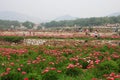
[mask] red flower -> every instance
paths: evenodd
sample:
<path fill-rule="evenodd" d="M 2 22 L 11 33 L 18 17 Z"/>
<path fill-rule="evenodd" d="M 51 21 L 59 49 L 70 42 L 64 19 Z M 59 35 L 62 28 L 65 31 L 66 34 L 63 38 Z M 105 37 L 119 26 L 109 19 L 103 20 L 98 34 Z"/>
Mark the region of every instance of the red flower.
<path fill-rule="evenodd" d="M 17 68 L 18 71 L 21 71 L 21 68 Z"/>
<path fill-rule="evenodd" d="M 97 80 L 97 78 L 92 78 L 92 80 Z"/>
<path fill-rule="evenodd" d="M 75 66 L 73 64 L 69 64 L 67 67 L 67 69 L 70 68 L 74 68 Z"/>
<path fill-rule="evenodd" d="M 112 72 L 110 75 L 112 77 L 116 76 L 114 75 L 116 74 Z"/>
<path fill-rule="evenodd" d="M 113 77 L 115 78 L 119 78 L 119 76 L 117 75 L 115 76 Z"/>
<path fill-rule="evenodd" d="M 14 66 L 14 62 L 11 62 L 10 65 L 13 66 Z"/>
<path fill-rule="evenodd" d="M 25 75 L 27 73 L 24 71 L 22 71 L 22 74 Z"/>
<path fill-rule="evenodd" d="M 109 77 L 107 80 L 115 80 L 113 77 Z"/>
<path fill-rule="evenodd" d="M 45 69 L 42 73 L 46 73 L 49 72 L 49 69 Z"/>
<path fill-rule="evenodd" d="M 11 69 L 12 68 L 6 68 L 6 70 L 8 73 Z"/>
<path fill-rule="evenodd" d="M 24 80 L 30 80 L 28 78 L 24 78 Z"/>
<path fill-rule="evenodd" d="M 56 70 L 56 68 L 51 68 L 51 70 Z"/>
<path fill-rule="evenodd" d="M 99 64 L 100 60 L 98 59 L 94 62 L 97 64 Z"/>
<path fill-rule="evenodd" d="M 59 73 L 63 72 L 61 70 L 57 70 L 58 74 Z"/>

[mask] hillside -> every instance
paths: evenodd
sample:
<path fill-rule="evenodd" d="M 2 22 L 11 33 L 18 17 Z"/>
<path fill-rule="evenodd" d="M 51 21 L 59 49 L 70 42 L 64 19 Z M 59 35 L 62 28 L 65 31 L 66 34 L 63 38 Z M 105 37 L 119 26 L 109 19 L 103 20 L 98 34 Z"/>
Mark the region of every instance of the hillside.
<path fill-rule="evenodd" d="M 34 22 L 37 23 L 42 21 L 38 18 L 29 16 L 27 16 L 27 15 L 15 12 L 7 11 L 3 11 L 5 12 L 0 12 L 0 19 L 3 20 L 16 20 L 21 22 L 28 21 Z"/>

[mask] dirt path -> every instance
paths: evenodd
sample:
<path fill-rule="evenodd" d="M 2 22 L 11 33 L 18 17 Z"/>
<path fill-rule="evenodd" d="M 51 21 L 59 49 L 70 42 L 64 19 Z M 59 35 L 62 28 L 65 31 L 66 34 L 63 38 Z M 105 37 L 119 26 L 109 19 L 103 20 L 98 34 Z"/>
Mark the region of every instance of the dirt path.
<path fill-rule="evenodd" d="M 67 43 L 67 45 L 71 44 L 75 45 L 73 44 L 79 45 L 84 44 L 88 43 L 86 44 L 99 45 L 106 44 L 115 45 L 119 45 L 120 47 L 120 40 L 87 40 L 89 41 L 84 40 L 80 40 L 66 39 L 25 39 L 23 43 L 25 45 L 57 45 L 55 46 L 60 45 L 66 45 Z"/>

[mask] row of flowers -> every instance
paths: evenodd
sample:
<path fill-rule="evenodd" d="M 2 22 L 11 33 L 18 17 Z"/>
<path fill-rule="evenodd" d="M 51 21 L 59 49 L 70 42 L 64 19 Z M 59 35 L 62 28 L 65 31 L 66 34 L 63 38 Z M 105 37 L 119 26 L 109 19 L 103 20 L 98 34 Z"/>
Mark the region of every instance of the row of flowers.
<path fill-rule="evenodd" d="M 8 32 L 4 32 L 0 34 L 0 36 L 22 36 L 29 37 L 33 36 L 41 38 L 86 38 L 91 37 L 89 38 L 93 38 L 96 36 L 93 34 L 88 35 L 90 36 L 86 35 L 84 34 L 86 33 L 66 33 L 68 32 L 62 33 L 48 32 L 45 33 L 45 32 L 36 33 L 38 32 L 34 33 L 36 32 L 29 32 L 31 33 L 28 32 L 24 33 L 26 32 L 15 33 L 17 32 L 12 33 L 14 32 L 10 32 L 6 33 Z M 109 38 L 114 39 L 120 39 L 120 36 L 118 35 L 107 35 L 101 34 L 99 37 L 103 39 Z M 109 34 L 109 33 L 108 32 L 108 34 Z"/>

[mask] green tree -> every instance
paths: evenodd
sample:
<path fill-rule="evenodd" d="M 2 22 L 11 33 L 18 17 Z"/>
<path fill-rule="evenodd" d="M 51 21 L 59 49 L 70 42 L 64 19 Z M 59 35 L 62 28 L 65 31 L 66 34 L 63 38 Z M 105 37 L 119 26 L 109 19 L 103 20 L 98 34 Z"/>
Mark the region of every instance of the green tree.
<path fill-rule="evenodd" d="M 24 22 L 21 24 L 29 29 L 32 29 L 34 25 L 34 23 L 29 21 L 25 21 L 27 22 Z"/>

